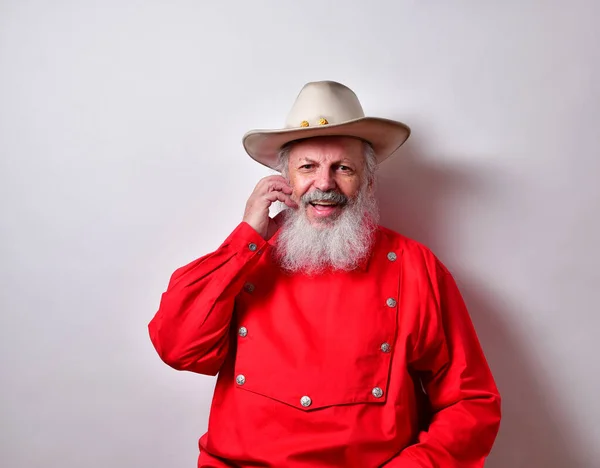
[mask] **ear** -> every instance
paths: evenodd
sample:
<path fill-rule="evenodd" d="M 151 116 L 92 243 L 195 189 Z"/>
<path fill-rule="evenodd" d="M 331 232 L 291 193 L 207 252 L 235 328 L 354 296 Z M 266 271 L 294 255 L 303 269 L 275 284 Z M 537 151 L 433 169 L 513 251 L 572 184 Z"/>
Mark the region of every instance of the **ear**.
<path fill-rule="evenodd" d="M 375 191 L 375 178 L 374 176 L 369 180 L 368 184 L 368 188 L 367 186 L 368 191 L 372 193 L 373 192 Z"/>

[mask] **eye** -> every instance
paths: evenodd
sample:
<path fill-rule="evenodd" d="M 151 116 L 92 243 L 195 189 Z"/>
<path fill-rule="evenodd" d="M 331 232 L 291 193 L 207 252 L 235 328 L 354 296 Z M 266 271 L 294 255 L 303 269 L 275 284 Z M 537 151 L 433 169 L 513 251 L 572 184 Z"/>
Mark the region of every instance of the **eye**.
<path fill-rule="evenodd" d="M 339 167 L 338 165 L 338 170 L 342 171 L 343 172 L 350 172 L 353 170 L 349 167 L 344 165 L 340 165 Z"/>
<path fill-rule="evenodd" d="M 311 169 L 315 166 L 312 164 L 305 164 L 299 167 L 301 168 L 298 169 Z"/>

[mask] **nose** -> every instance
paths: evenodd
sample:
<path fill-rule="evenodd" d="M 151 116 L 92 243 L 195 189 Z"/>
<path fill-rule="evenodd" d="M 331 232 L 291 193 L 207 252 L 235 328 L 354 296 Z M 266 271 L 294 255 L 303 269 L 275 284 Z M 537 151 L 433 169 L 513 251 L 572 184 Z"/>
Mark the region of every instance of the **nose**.
<path fill-rule="evenodd" d="M 328 191 L 333 189 L 337 186 L 331 172 L 328 168 L 322 168 L 318 173 L 314 182 L 315 187 L 322 191 Z"/>

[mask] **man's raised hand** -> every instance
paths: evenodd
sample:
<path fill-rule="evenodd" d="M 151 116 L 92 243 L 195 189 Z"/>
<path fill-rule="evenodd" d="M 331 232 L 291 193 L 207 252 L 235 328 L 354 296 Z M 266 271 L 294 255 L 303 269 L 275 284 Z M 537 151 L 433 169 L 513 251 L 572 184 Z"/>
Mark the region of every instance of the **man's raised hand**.
<path fill-rule="evenodd" d="M 269 209 L 272 203 L 276 201 L 281 201 L 291 208 L 297 208 L 297 204 L 291 199 L 292 188 L 284 177 L 276 175 L 263 178 L 259 181 L 247 202 L 243 220 L 258 232 L 263 238 L 267 239 L 274 233 L 274 222 L 269 215 Z"/>

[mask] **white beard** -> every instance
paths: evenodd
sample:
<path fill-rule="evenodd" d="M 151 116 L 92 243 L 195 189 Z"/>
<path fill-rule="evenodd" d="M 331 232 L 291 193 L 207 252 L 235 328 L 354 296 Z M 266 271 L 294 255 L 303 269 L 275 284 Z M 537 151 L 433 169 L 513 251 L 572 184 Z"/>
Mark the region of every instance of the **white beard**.
<path fill-rule="evenodd" d="M 371 251 L 379 218 L 379 212 L 377 202 L 373 192 L 365 184 L 355 198 L 350 200 L 337 218 L 323 221 L 316 225 L 311 224 L 306 213 L 306 204 L 302 202 L 297 210 L 287 209 L 283 214 L 284 220 L 275 243 L 275 258 L 282 268 L 290 272 L 302 272 L 308 274 L 318 274 L 328 269 L 350 271 L 358 267 L 361 262 L 367 258 Z"/>

